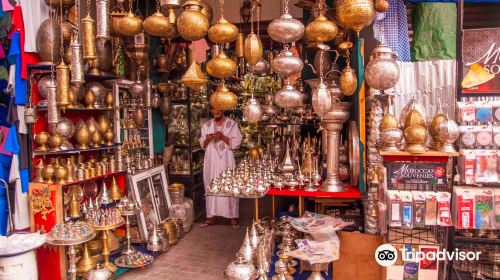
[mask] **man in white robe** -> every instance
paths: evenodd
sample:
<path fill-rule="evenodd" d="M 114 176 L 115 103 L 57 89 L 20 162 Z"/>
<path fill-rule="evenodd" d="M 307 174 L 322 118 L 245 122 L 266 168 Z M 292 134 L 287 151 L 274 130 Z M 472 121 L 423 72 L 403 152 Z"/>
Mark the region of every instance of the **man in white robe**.
<path fill-rule="evenodd" d="M 242 135 L 237 123 L 233 120 L 224 116 L 224 111 L 212 108 L 211 112 L 214 118 L 206 122 L 202 127 L 201 131 L 200 144 L 205 151 L 203 175 L 204 179 L 205 193 L 208 193 L 208 187 L 212 179 L 228 168 L 235 166 L 235 160 L 233 150 L 238 149 L 241 143 Z M 215 224 L 215 217 L 223 217 L 231 219 L 231 225 L 235 228 L 239 228 L 238 216 L 239 218 L 239 198 L 229 197 L 206 196 L 206 210 L 207 220 L 200 227 L 205 227 Z"/>

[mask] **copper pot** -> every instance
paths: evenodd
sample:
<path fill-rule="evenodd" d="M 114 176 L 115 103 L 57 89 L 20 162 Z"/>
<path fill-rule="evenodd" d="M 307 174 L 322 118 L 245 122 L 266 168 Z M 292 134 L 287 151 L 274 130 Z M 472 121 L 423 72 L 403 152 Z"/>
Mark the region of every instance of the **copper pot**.
<path fill-rule="evenodd" d="M 109 130 L 105 132 L 104 135 L 103 135 L 106 142 L 104 143 L 108 146 L 112 146 L 114 145 L 115 133 L 111 130 Z"/>
<path fill-rule="evenodd" d="M 49 142 L 48 144 L 52 151 L 59 151 L 60 149 L 60 147 L 63 143 L 64 140 L 59 134 L 55 134 L 50 137 Z"/>

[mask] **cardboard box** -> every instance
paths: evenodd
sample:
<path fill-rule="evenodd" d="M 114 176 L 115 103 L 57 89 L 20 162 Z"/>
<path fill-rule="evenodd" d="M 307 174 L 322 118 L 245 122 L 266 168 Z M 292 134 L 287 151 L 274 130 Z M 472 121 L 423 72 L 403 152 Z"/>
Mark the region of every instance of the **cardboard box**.
<path fill-rule="evenodd" d="M 367 234 L 351 232 L 339 232 L 340 246 L 340 256 L 339 260 L 333 262 L 333 279 L 338 280 L 380 280 L 382 276 L 382 267 L 375 261 L 375 251 L 377 247 L 384 243 L 382 236 L 378 236 Z"/>

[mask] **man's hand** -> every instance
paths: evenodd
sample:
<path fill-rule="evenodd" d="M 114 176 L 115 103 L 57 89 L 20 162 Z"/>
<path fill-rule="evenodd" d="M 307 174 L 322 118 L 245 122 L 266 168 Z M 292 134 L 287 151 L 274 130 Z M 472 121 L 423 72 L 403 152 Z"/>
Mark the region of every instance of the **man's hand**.
<path fill-rule="evenodd" d="M 206 148 L 213 139 L 214 141 L 214 134 L 208 134 L 206 137 L 205 141 L 204 142 L 204 148 Z"/>
<path fill-rule="evenodd" d="M 213 139 L 218 140 L 216 141 L 221 140 L 222 140 L 224 136 L 220 131 L 218 131 L 213 134 Z"/>

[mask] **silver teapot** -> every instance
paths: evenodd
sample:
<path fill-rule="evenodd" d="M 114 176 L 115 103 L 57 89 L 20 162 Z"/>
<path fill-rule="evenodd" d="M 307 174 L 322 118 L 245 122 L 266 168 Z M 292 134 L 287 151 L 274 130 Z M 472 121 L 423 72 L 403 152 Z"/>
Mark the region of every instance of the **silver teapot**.
<path fill-rule="evenodd" d="M 224 273 L 225 279 L 230 280 L 251 280 L 255 279 L 256 275 L 256 270 L 253 264 L 247 261 L 245 261 L 241 255 L 237 255 L 237 260 L 230 263 L 226 269 Z"/>

